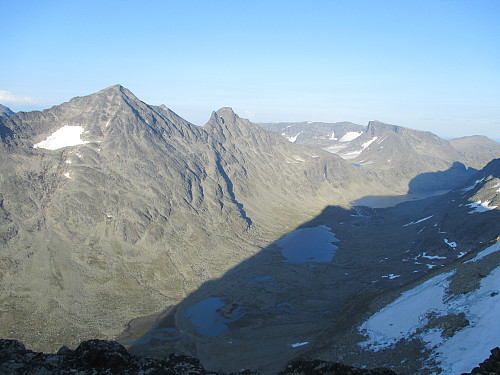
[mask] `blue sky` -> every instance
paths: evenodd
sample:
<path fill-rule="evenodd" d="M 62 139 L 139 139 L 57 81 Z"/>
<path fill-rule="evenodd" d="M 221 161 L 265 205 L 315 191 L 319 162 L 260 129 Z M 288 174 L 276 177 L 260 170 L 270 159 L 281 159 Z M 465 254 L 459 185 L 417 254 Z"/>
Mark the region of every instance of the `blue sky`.
<path fill-rule="evenodd" d="M 445 137 L 481 134 L 500 139 L 500 1 L 403 1 L 215 1 L 46 1 L 0 0 L 2 15 L 2 47 L 0 51 L 0 102 L 16 111 L 48 108 L 78 96 L 84 96 L 118 83 L 128 88 L 143 101 L 154 105 L 164 104 L 189 121 L 203 126 L 212 111 L 229 105 L 241 116 L 256 122 L 297 121 L 352 121 L 363 125 L 373 119 L 432 132 Z"/>

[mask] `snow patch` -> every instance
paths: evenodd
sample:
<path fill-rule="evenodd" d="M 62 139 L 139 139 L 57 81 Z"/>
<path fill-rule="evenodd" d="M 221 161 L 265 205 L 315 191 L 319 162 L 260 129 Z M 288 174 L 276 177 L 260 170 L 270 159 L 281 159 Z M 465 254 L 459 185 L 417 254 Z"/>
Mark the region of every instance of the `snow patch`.
<path fill-rule="evenodd" d="M 428 349 L 432 350 L 431 357 L 442 370 L 441 374 L 458 374 L 469 371 L 490 355 L 490 349 L 498 346 L 498 337 L 500 337 L 500 326 L 497 322 L 500 315 L 500 297 L 499 293 L 500 277 L 500 267 L 496 267 L 488 276 L 481 280 L 480 287 L 476 290 L 467 294 L 451 295 L 447 294 L 447 289 L 449 285 L 449 278 L 453 275 L 454 271 L 435 276 L 422 284 L 404 293 L 396 300 L 372 316 L 359 327 L 360 332 L 366 335 L 368 339 L 358 345 L 375 351 L 391 347 L 401 339 L 411 340 L 417 338 L 421 340 Z M 460 313 L 464 313 L 469 324 L 448 338 L 443 336 L 438 328 L 425 328 L 432 314 L 437 317 Z M 417 334 L 417 330 L 422 333 Z"/>
<path fill-rule="evenodd" d="M 452 272 L 442 274 L 430 279 L 411 290 L 405 292 L 396 300 L 372 316 L 359 327 L 360 332 L 368 336 L 367 340 L 358 344 L 362 347 L 371 349 L 373 351 L 391 347 L 398 341 L 403 338 L 408 338 L 420 328 L 427 314 L 432 311 L 445 311 L 447 306 L 443 301 L 446 289 L 449 284 L 448 278 L 454 273 Z"/>
<path fill-rule="evenodd" d="M 334 145 L 336 146 L 331 146 L 324 148 L 324 150 L 330 153 L 337 153 L 343 149 L 347 147 L 347 145 Z"/>
<path fill-rule="evenodd" d="M 391 280 L 397 278 L 401 276 L 402 275 L 397 275 L 390 273 L 392 274 L 382 276 L 382 278 L 387 278 Z"/>
<path fill-rule="evenodd" d="M 481 213 L 486 212 L 497 208 L 497 206 L 490 206 L 491 201 L 486 201 L 482 202 L 481 200 L 477 200 L 479 201 L 467 204 L 465 205 L 474 209 L 468 213 L 470 214 L 479 213 Z"/>
<path fill-rule="evenodd" d="M 304 132 L 301 132 L 296 135 L 297 136 L 286 137 L 286 139 L 292 143 L 295 143 L 299 135 L 303 133 Z"/>
<path fill-rule="evenodd" d="M 355 158 L 360 155 L 362 151 L 355 151 L 351 152 L 343 154 L 339 154 L 339 156 L 346 160 L 354 159 Z"/>
<path fill-rule="evenodd" d="M 495 252 L 500 251 L 500 242 L 498 242 L 494 244 L 483 250 L 479 253 L 472 259 L 465 262 L 466 263 L 475 262 Z"/>
<path fill-rule="evenodd" d="M 424 252 L 421 256 L 421 257 L 429 259 L 446 259 L 446 257 L 441 257 L 436 255 L 434 256 L 430 256 L 426 254 L 428 253 Z"/>
<path fill-rule="evenodd" d="M 500 182 L 499 182 L 492 187 L 494 188 L 500 188 Z M 500 189 L 499 189 L 497 190 L 495 191 L 499 193 L 500 193 Z"/>
<path fill-rule="evenodd" d="M 426 217 L 419 220 L 415 222 L 411 222 L 404 225 L 402 226 L 404 227 L 420 223 L 429 219 L 433 217 L 433 215 Z"/>
<path fill-rule="evenodd" d="M 310 343 L 308 342 L 298 342 L 300 343 L 290 344 L 290 346 L 294 348 L 299 347 Z"/>
<path fill-rule="evenodd" d="M 338 141 L 343 142 L 349 142 L 357 138 L 363 134 L 363 132 L 349 132 L 342 136 L 341 139 Z"/>
<path fill-rule="evenodd" d="M 445 238 L 444 241 L 444 242 L 452 248 L 455 249 L 457 246 L 456 242 L 452 242 L 448 241 L 449 240 Z"/>
<path fill-rule="evenodd" d="M 462 192 L 464 192 L 464 193 L 469 191 L 475 188 L 476 185 L 480 182 L 481 182 L 481 180 L 477 180 L 473 183 L 474 184 L 470 186 L 463 189 L 462 188 Z"/>
<path fill-rule="evenodd" d="M 82 141 L 81 136 L 84 132 L 83 126 L 73 126 L 65 125 L 53 133 L 44 140 L 34 145 L 33 148 L 42 148 L 50 150 L 56 150 L 61 148 L 79 145 L 89 143 L 88 141 Z"/>
<path fill-rule="evenodd" d="M 376 135 L 374 138 L 362 144 L 363 150 L 367 148 L 377 139 L 379 138 Z"/>

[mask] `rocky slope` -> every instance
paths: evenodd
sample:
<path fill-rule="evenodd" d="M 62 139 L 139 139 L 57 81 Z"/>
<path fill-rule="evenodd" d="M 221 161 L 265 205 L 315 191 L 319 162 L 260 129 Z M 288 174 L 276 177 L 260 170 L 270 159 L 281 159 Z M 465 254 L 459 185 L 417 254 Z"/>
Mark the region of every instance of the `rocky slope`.
<path fill-rule="evenodd" d="M 2 122 L 2 141 L 0 145 L 0 278 L 1 336 L 21 338 L 34 349 L 54 350 L 63 344 L 74 345 L 82 339 L 115 337 L 131 319 L 161 311 L 177 303 L 207 280 L 214 279 L 299 223 L 319 212 L 328 203 L 344 204 L 361 195 L 361 188 L 382 192 L 375 181 L 334 155 L 291 144 L 280 136 L 263 130 L 236 115 L 228 107 L 215 112 L 204 128 L 193 126 L 165 107 L 148 106 L 122 86 L 113 86 L 90 96 L 80 97 L 42 112 L 17 113 Z"/>
<path fill-rule="evenodd" d="M 219 371 L 207 371 L 196 358 L 177 354 L 172 354 L 163 360 L 131 355 L 123 346 L 116 342 L 112 341 L 91 340 L 80 343 L 76 349 L 72 350 L 65 346 L 60 348 L 56 354 L 47 354 L 34 352 L 26 349 L 21 342 L 14 340 L 0 340 L 0 373 L 13 375 L 18 374 L 80 374 L 166 374 L 179 375 L 183 374 L 224 375 Z M 368 370 L 342 364 L 318 360 L 296 360 L 284 366 L 286 367 L 278 375 L 297 375 L 302 374 L 317 375 L 324 374 L 347 375 L 395 375 L 396 373 L 388 369 L 381 368 Z M 491 351 L 491 356 L 473 369 L 469 374 L 498 374 L 500 367 L 500 349 L 496 348 Z M 253 370 L 242 369 L 236 374 L 247 375 L 256 374 Z"/>
<path fill-rule="evenodd" d="M 349 138 L 347 149 L 364 148 L 360 154 L 373 158 L 373 163 L 355 163 L 318 148 L 293 143 L 238 116 L 228 107 L 213 113 L 205 127 L 194 126 L 163 106 L 149 106 L 118 85 L 41 112 L 17 113 L 0 121 L 0 337 L 22 339 L 31 350 L 55 351 L 62 345 L 76 347 L 80 341 L 93 338 L 118 338 L 134 353 L 161 358 L 178 351 L 200 358 L 204 367 L 230 372 L 248 367 L 269 375 L 278 372 L 290 360 L 328 342 L 323 333 L 334 332 L 334 336 L 355 325 L 352 315 L 345 313 L 361 294 L 367 301 L 416 282 L 430 273 L 444 268 L 498 235 L 498 160 L 479 172 L 454 164 L 460 153 L 434 135 L 373 122 L 362 134 L 346 123 L 343 136 Z M 349 203 L 362 197 L 399 194 L 428 187 L 453 189 L 447 194 L 379 209 Z M 337 351 L 355 365 L 349 349 Z M 386 151 L 397 160 L 393 163 L 382 163 Z"/>
<path fill-rule="evenodd" d="M 129 335 L 123 336 L 124 342 L 131 346 L 131 352 L 160 357 L 171 351 L 182 351 L 199 357 L 206 366 L 227 371 L 245 367 L 271 374 L 279 370 L 277 358 L 285 362 L 331 340 L 346 344 L 334 345 L 336 356 L 332 360 L 358 366 L 378 367 L 390 362 L 364 363 L 356 361 L 360 354 L 347 345 L 352 339 L 342 336 L 345 331 L 357 325 L 353 318 L 366 311 L 367 301 L 390 299 L 395 288 L 400 288 L 417 283 L 428 275 L 450 266 L 477 249 L 479 243 L 485 244 L 499 235 L 499 212 L 495 207 L 500 196 L 497 190 L 500 185 L 500 160 L 494 160 L 472 180 L 447 194 L 408 202 L 382 209 L 357 206 L 348 209 L 332 206 L 228 272 L 221 279 L 206 284 L 188 297 L 174 310 L 169 312 L 140 341 Z M 329 235 L 326 242 L 333 241 L 336 249 L 317 241 L 324 235 Z M 333 252 L 332 258 L 323 257 L 330 247 Z M 480 198 L 490 202 L 486 206 L 476 203 Z M 320 248 L 322 252 L 315 255 L 314 248 Z M 407 373 L 408 368 L 403 368 L 402 373 Z"/>
<path fill-rule="evenodd" d="M 355 296 L 345 305 L 339 314 L 336 322 L 308 353 L 310 357 L 337 361 L 341 360 L 354 365 L 376 367 L 384 364 L 399 373 L 433 373 L 454 374 L 468 371 L 488 355 L 489 351 L 498 344 L 497 338 L 499 334 L 495 318 L 498 314 L 498 278 L 500 267 L 500 224 L 498 207 L 500 196 L 500 159 L 491 162 L 467 184 L 441 197 L 436 197 L 410 222 L 404 225 L 402 229 L 413 228 L 417 234 L 400 261 L 412 264 L 416 273 L 424 268 L 430 269 L 409 282 Z M 408 277 L 408 268 L 398 266 L 392 276 L 395 281 Z M 415 204 L 407 203 L 400 206 Z"/>
<path fill-rule="evenodd" d="M 0 117 L 8 118 L 12 115 L 15 113 L 9 108 L 1 104 L 0 105 Z"/>

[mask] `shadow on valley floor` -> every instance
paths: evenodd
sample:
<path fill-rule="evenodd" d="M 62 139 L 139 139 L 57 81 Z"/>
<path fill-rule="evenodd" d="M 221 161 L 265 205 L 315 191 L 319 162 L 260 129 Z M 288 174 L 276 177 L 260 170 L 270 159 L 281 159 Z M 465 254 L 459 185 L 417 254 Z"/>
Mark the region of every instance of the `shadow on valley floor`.
<path fill-rule="evenodd" d="M 177 305 L 159 315 L 148 333 L 139 338 L 133 327 L 121 337 L 121 341 L 130 347 L 130 351 L 137 354 L 162 357 L 172 352 L 183 352 L 200 358 L 205 368 L 229 372 L 249 368 L 266 373 L 276 373 L 291 359 L 313 347 L 316 341 L 333 323 L 344 302 L 355 295 L 364 294 L 368 297 L 373 293 L 398 287 L 421 277 L 429 271 L 433 272 L 471 249 L 474 244 L 485 243 L 499 234 L 500 210 L 493 210 L 475 215 L 470 214 L 470 208 L 463 206 L 450 207 L 450 201 L 457 198 L 449 193 L 382 209 L 357 206 L 350 209 L 333 206 L 326 207 L 320 215 L 305 223 L 230 270 L 219 279 L 207 282 Z M 451 241 L 459 244 L 451 247 Z"/>
<path fill-rule="evenodd" d="M 442 171 L 423 173 L 417 176 L 410 181 L 407 194 L 403 195 L 387 196 L 366 196 L 355 201 L 353 203 L 357 205 L 362 205 L 374 208 L 383 208 L 392 207 L 403 202 L 417 200 L 425 199 L 433 196 L 445 194 L 452 189 L 463 184 L 475 175 L 478 171 L 473 168 L 466 168 L 465 165 L 459 162 L 455 162 L 448 170 Z"/>

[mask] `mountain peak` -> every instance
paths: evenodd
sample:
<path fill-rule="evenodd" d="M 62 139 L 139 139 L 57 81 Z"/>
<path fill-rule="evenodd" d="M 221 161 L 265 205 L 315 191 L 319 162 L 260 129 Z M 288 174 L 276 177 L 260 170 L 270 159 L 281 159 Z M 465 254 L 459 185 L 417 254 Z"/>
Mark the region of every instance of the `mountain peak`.
<path fill-rule="evenodd" d="M 221 119 L 223 123 L 233 123 L 239 118 L 236 114 L 231 107 L 224 107 L 213 113 L 215 114 Z"/>

